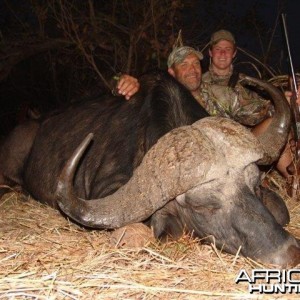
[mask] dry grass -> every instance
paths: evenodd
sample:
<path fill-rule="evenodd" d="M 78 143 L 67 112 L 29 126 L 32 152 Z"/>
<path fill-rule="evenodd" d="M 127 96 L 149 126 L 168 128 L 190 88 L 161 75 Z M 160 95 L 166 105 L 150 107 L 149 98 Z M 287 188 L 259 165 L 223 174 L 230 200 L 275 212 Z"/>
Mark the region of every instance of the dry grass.
<path fill-rule="evenodd" d="M 83 229 L 64 218 L 60 213 L 29 198 L 25 199 L 22 195 L 12 192 L 4 196 L 0 202 L 0 299 L 185 299 L 275 299 L 275 296 L 252 295 L 248 293 L 248 287 L 245 283 L 235 284 L 235 280 L 239 271 L 244 268 L 248 270 L 261 266 L 254 262 L 241 257 L 227 254 L 218 250 L 212 245 L 203 245 L 187 236 L 176 242 L 171 242 L 164 244 L 152 243 L 143 248 L 125 249 L 119 249 L 109 244 L 109 232 Z M 293 218 L 288 230 L 299 236 L 300 203 L 293 202 L 286 198 Z M 297 295 L 282 295 L 276 297 L 282 299 L 298 299 Z M 280 187 L 276 177 L 272 177 L 272 183 Z"/>

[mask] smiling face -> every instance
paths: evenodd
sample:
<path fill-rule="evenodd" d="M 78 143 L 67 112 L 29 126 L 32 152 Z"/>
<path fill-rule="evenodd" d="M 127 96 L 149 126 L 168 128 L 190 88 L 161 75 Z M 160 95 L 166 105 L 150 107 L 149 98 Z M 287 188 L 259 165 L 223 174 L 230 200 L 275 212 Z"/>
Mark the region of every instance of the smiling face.
<path fill-rule="evenodd" d="M 235 45 L 231 42 L 226 40 L 220 40 L 220 41 L 213 45 L 209 51 L 209 54 L 211 58 L 213 71 L 217 74 L 220 75 L 226 75 L 230 73 L 232 61 L 236 54 L 236 49 Z"/>
<path fill-rule="evenodd" d="M 192 94 L 197 92 L 199 90 L 201 82 L 202 72 L 201 65 L 199 59 L 195 54 L 192 53 L 185 57 L 185 58 L 182 62 L 175 64 L 167 70 L 174 77 L 189 90 Z"/>

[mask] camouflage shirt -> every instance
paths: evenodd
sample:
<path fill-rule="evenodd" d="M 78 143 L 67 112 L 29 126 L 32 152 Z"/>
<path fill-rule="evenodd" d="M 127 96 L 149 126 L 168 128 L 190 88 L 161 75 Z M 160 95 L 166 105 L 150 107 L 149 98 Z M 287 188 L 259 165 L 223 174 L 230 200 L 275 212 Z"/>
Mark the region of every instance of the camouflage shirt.
<path fill-rule="evenodd" d="M 201 94 L 196 99 L 207 111 L 211 115 L 216 116 L 216 115 L 230 118 L 246 126 L 252 126 L 256 125 L 265 119 L 273 115 L 274 111 L 274 108 L 270 101 L 262 98 L 256 93 L 242 86 L 240 78 L 234 88 L 228 87 L 229 80 L 233 72 L 225 76 L 215 75 L 210 67 L 210 70 L 204 74 L 203 74 L 202 79 Z"/>

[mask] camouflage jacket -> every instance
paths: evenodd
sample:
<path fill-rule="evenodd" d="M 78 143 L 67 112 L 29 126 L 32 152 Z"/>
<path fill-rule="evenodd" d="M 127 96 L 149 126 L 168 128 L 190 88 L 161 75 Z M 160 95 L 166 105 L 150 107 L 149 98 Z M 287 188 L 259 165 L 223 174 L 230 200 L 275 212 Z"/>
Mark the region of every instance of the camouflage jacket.
<path fill-rule="evenodd" d="M 273 115 L 274 111 L 274 108 L 270 101 L 262 98 L 256 93 L 246 88 L 241 84 L 242 80 L 238 80 L 234 88 L 228 87 L 228 85 L 232 72 L 225 76 L 221 76 L 214 74 L 210 67 L 210 70 L 204 74 L 203 73 L 202 79 L 201 94 L 197 100 L 208 112 L 211 115 L 216 115 L 230 118 L 246 126 L 254 126 L 256 125 L 265 119 Z"/>

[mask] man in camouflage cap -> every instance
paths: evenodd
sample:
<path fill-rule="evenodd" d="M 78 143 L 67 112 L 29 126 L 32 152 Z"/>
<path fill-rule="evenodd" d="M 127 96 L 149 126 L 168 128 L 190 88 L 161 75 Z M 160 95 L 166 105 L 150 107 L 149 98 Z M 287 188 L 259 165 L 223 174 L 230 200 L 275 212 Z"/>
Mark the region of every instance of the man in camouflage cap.
<path fill-rule="evenodd" d="M 206 109 L 211 115 L 220 115 L 231 118 L 244 125 L 252 127 L 252 131 L 256 136 L 262 133 L 270 124 L 274 110 L 273 106 L 270 101 L 264 99 L 254 92 L 244 87 L 240 78 L 239 73 L 234 71 L 233 60 L 237 53 L 236 41 L 232 33 L 223 29 L 212 34 L 210 41 L 209 55 L 211 62 L 208 71 L 203 75 L 201 87 Z M 288 145 L 277 163 L 277 168 L 284 177 L 288 177 L 287 167 L 292 160 L 291 154 Z"/>
<path fill-rule="evenodd" d="M 263 99 L 257 94 L 243 87 L 239 78 L 239 74 L 234 72 L 232 62 L 237 53 L 235 38 L 231 32 L 222 29 L 213 33 L 210 40 L 209 54 L 211 61 L 208 71 L 202 76 L 202 88 L 207 110 L 212 115 L 221 115 L 232 118 L 236 121 L 247 126 L 255 126 L 273 115 L 273 107 L 270 101 Z"/>
<path fill-rule="evenodd" d="M 187 88 L 194 96 L 195 98 L 199 98 L 202 72 L 200 61 L 203 57 L 202 53 L 194 48 L 187 46 L 181 46 L 173 49 L 168 58 L 167 64 L 168 66 L 168 72 Z M 117 83 L 116 90 L 119 95 L 123 95 L 127 101 L 139 90 L 140 85 L 137 79 L 127 74 L 123 74 L 119 79 Z"/>
<path fill-rule="evenodd" d="M 200 97 L 200 91 L 202 72 L 200 61 L 203 57 L 202 53 L 195 49 L 191 47 L 185 46 L 180 46 L 182 47 L 177 47 L 173 49 L 168 58 L 167 64 L 168 66 L 168 73 L 178 80 L 182 84 L 189 90 L 196 99 Z"/>

